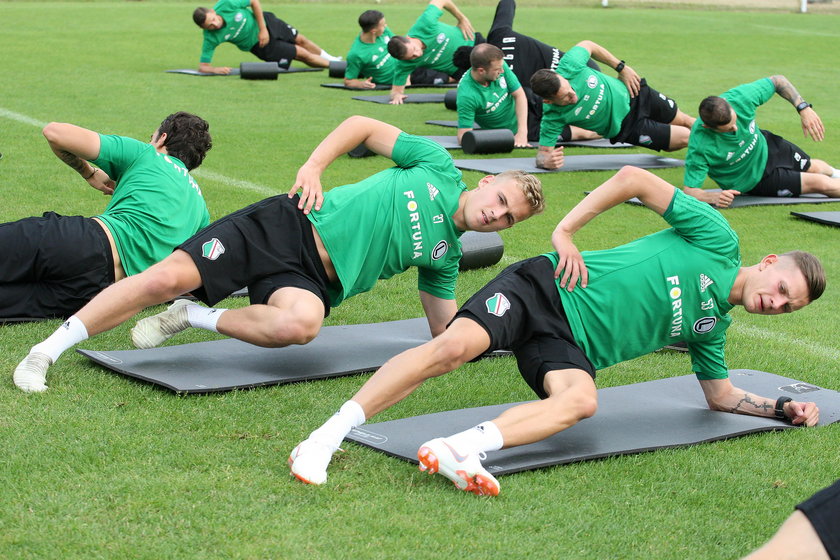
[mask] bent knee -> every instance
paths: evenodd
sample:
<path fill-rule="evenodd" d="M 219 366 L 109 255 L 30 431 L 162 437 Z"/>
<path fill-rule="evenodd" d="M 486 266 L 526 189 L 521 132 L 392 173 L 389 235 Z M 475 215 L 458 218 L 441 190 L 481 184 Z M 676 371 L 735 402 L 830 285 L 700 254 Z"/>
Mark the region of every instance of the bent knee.
<path fill-rule="evenodd" d="M 466 343 L 454 337 L 448 338 L 441 335 L 431 343 L 435 345 L 434 355 L 435 369 L 444 372 L 452 371 L 475 357 L 471 353 Z"/>
<path fill-rule="evenodd" d="M 142 280 L 141 290 L 153 299 L 161 301 L 165 301 L 175 298 L 184 294 L 186 290 L 180 284 L 177 273 L 168 267 L 158 264 L 141 273 L 137 278 Z"/>
<path fill-rule="evenodd" d="M 269 337 L 269 344 L 273 347 L 281 347 L 291 345 L 302 345 L 307 344 L 313 340 L 318 334 L 321 326 L 320 322 L 316 323 L 310 321 L 296 320 L 291 321 L 280 319 L 272 327 Z"/>

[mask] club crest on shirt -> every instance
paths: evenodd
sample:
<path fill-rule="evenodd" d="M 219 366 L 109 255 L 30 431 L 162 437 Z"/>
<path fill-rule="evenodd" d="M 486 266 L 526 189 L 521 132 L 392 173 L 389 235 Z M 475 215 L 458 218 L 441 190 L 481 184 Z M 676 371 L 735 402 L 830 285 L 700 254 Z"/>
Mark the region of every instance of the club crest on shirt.
<path fill-rule="evenodd" d="M 234 17 L 234 21 L 238 22 L 242 21 L 243 17 L 243 14 L 241 13 L 236 13 L 236 15 Z"/>
<path fill-rule="evenodd" d="M 698 334 L 704 334 L 710 332 L 715 326 L 718 318 L 711 316 L 707 316 L 699 319 L 694 323 L 693 327 L 693 331 Z"/>
<path fill-rule="evenodd" d="M 492 314 L 499 317 L 503 316 L 511 306 L 509 301 L 502 293 L 498 292 L 491 297 L 487 299 L 485 303 L 488 313 Z"/>
<path fill-rule="evenodd" d="M 213 238 L 202 245 L 202 256 L 207 259 L 213 261 L 217 260 L 225 251 L 225 248 L 218 238 Z"/>
<path fill-rule="evenodd" d="M 440 33 L 439 33 L 436 39 L 438 44 L 440 44 L 444 42 L 445 38 L 445 34 L 442 32 Z"/>
<path fill-rule="evenodd" d="M 499 79 L 499 84 L 501 88 L 506 89 L 507 87 L 506 81 L 503 75 Z"/>

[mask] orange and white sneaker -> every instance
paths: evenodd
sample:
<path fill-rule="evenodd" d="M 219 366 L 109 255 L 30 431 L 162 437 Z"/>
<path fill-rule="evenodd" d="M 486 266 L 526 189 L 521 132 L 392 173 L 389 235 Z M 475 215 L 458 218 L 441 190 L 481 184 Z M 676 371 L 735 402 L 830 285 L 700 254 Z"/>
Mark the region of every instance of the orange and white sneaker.
<path fill-rule="evenodd" d="M 307 439 L 294 448 L 290 454 L 288 461 L 290 473 L 303 483 L 315 485 L 321 485 L 327 481 L 327 468 L 334 452 L 341 449 L 322 443 Z"/>
<path fill-rule="evenodd" d="M 461 454 L 448 443 L 445 438 L 436 438 L 425 443 L 418 449 L 419 469 L 430 474 L 438 473 L 450 479 L 459 489 L 479 495 L 497 496 L 500 491 L 499 482 L 481 465 L 481 459 L 486 458 L 486 454 Z"/>

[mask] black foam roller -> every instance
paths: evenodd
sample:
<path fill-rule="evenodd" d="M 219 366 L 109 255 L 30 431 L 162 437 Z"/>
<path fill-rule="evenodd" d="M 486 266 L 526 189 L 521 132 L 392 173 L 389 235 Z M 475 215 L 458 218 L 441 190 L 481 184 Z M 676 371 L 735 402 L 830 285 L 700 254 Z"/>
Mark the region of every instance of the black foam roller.
<path fill-rule="evenodd" d="M 455 89 L 451 89 L 446 92 L 444 98 L 444 104 L 447 109 L 453 110 L 457 110 L 457 88 Z"/>
<path fill-rule="evenodd" d="M 334 78 L 344 78 L 346 70 L 347 62 L 343 60 L 339 61 L 330 61 L 329 64 L 329 70 L 328 68 L 329 77 Z"/>
<path fill-rule="evenodd" d="M 461 143 L 463 149 L 466 154 L 480 154 L 507 153 L 512 151 L 514 147 L 514 135 L 509 129 L 483 129 L 481 130 L 472 130 L 467 132 L 462 136 Z"/>
<path fill-rule="evenodd" d="M 240 76 L 242 79 L 263 80 L 277 80 L 280 69 L 276 62 L 242 62 L 240 65 Z"/>
<path fill-rule="evenodd" d="M 491 266 L 499 262 L 503 256 L 504 250 L 504 245 L 501 236 L 495 232 L 483 232 L 467 231 L 461 237 L 462 255 L 459 266 L 459 270 L 468 270 Z"/>
<path fill-rule="evenodd" d="M 363 142 L 349 152 L 348 151 L 348 156 L 352 158 L 362 158 L 369 157 L 375 155 L 374 151 L 369 150 Z"/>

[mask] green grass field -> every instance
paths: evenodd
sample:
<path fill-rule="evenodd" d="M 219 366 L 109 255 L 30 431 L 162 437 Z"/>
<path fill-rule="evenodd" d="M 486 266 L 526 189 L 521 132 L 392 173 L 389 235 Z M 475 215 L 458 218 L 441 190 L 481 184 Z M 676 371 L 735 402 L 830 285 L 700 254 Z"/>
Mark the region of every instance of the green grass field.
<path fill-rule="evenodd" d="M 307 487 L 290 478 L 285 460 L 292 447 L 336 410 L 368 377 L 362 376 L 215 395 L 183 397 L 113 375 L 69 351 L 51 370 L 48 393 L 27 396 L 12 385 L 11 371 L 32 345 L 51 334 L 58 321 L 0 327 L 0 529 L 0 557 L 5 558 L 535 558 L 737 558 L 768 538 L 796 503 L 838 478 L 839 426 L 751 436 L 730 441 L 546 469 L 503 477 L 500 497 L 486 500 L 456 491 L 442 478 L 423 475 L 414 467 L 352 444 L 334 460 L 326 487 Z M 350 100 L 351 93 L 318 88 L 327 73 L 305 73 L 262 82 L 165 74 L 164 69 L 197 66 L 201 36 L 189 17 L 195 2 L 0 2 L 2 77 L 0 81 L 0 222 L 52 211 L 95 216 L 107 202 L 52 154 L 39 129 L 49 121 L 71 122 L 99 131 L 147 139 L 166 114 L 180 109 L 198 113 L 210 122 L 215 146 L 196 175 L 214 219 L 290 186 L 298 168 L 325 134 L 350 114 L 367 114 L 419 134 L 444 134 L 423 121 L 455 117 L 441 105 L 382 106 Z M 832 15 L 661 10 L 548 6 L 522 1 L 516 28 L 565 49 L 586 38 L 603 44 L 692 114 L 703 97 L 770 74 L 785 74 L 819 113 L 828 131 L 824 143 L 803 140 L 795 110 L 779 97 L 759 110 L 759 124 L 800 144 L 813 156 L 840 166 L 840 107 L 835 107 L 839 19 Z M 821 256 L 829 274 L 829 289 L 817 303 L 791 316 L 761 317 L 735 311 L 728 346 L 729 367 L 765 370 L 840 390 L 837 326 L 840 315 L 840 230 L 793 219 L 787 206 L 724 211 L 741 238 L 744 263 L 751 264 L 768 253 L 802 248 Z M 474 363 L 428 384 L 379 419 L 533 398 L 509 358 Z M 549 206 L 547 212 L 505 233 L 504 261 L 491 269 L 464 273 L 457 288 L 461 302 L 511 262 L 549 250 L 552 227 L 589 190 L 611 176 L 605 172 L 543 175 Z M 356 32 L 355 19 L 369 4 L 304 2 L 290 5 L 264 4 L 334 54 L 345 54 Z M 421 316 L 411 271 L 335 309 L 326 324 L 360 323 Z M 608 248 L 665 227 L 653 212 L 625 205 L 594 221 L 576 237 L 582 249 Z M 599 372 L 598 385 L 606 387 L 689 373 L 688 356 L 660 352 Z M 351 183 L 389 165 L 380 157 L 362 160 L 340 159 L 324 174 L 324 185 Z M 378 4 L 395 31 L 404 32 L 422 9 L 421 4 Z M 91 349 L 127 349 L 130 323 L 82 344 Z M 477 30 L 487 31 L 493 14 L 492 1 L 462 4 Z M 225 44 L 213 63 L 233 65 L 253 57 Z M 173 343 L 209 340 L 211 334 L 199 330 L 176 337 Z M 683 176 L 679 169 L 656 172 L 677 185 Z M 833 206 L 799 206 L 797 210 L 835 210 Z M 465 172 L 466 183 L 475 184 L 481 175 Z M 245 300 L 226 300 L 224 306 L 245 305 Z"/>

